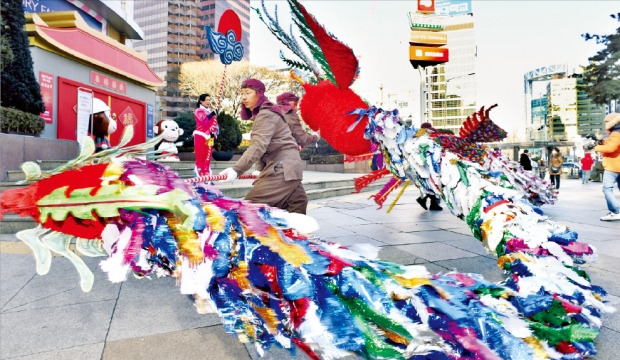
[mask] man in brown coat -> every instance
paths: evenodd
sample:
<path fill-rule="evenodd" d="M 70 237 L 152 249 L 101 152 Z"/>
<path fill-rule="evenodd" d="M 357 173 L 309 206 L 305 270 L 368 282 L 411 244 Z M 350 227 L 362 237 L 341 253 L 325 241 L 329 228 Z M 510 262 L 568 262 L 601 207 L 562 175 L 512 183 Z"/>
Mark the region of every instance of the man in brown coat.
<path fill-rule="evenodd" d="M 286 120 L 291 130 L 293 136 L 299 146 L 303 147 L 317 142 L 320 138 L 318 134 L 310 134 L 305 131 L 301 125 L 301 121 L 297 113 L 297 110 L 299 99 L 296 95 L 290 92 L 284 92 L 276 98 L 278 104 L 282 109 Z"/>
<path fill-rule="evenodd" d="M 223 170 L 220 174 L 227 175 L 226 181 L 232 181 L 252 167 L 255 163 L 260 172 L 259 176 L 250 192 L 246 195 L 245 199 L 257 203 L 261 203 L 280 208 L 292 212 L 305 214 L 308 202 L 306 194 L 301 182 L 303 167 L 296 141 L 293 137 L 280 107 L 270 102 L 264 95 L 265 87 L 263 83 L 256 79 L 247 79 L 242 84 L 242 96 L 241 117 L 245 120 L 253 120 L 250 145 L 238 161 L 230 168 Z"/>

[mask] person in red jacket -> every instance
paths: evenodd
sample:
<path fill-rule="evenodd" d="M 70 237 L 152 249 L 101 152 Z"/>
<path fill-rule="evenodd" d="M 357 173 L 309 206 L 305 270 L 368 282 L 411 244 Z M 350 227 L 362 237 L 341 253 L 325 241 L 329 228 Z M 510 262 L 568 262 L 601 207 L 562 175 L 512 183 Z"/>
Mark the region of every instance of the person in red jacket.
<path fill-rule="evenodd" d="M 589 180 L 594 162 L 594 159 L 592 158 L 590 153 L 585 153 L 584 158 L 581 159 L 581 170 L 582 184 L 586 184 L 590 181 Z"/>

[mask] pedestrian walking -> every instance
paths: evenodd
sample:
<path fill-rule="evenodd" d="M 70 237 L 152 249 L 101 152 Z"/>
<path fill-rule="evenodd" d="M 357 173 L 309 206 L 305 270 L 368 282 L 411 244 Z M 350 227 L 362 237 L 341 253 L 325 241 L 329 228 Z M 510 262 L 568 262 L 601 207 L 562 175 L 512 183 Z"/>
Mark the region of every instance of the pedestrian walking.
<path fill-rule="evenodd" d="M 538 167 L 539 177 L 544 180 L 546 175 L 546 172 L 547 168 L 545 160 L 541 157 L 541 158 L 538 162 Z"/>
<path fill-rule="evenodd" d="M 549 171 L 551 183 L 554 187 L 557 193 L 560 187 L 560 178 L 562 170 L 562 166 L 564 161 L 561 153 L 558 148 L 553 148 L 551 157 L 550 162 Z"/>
<path fill-rule="evenodd" d="M 532 171 L 532 165 L 531 160 L 529 157 L 529 152 L 527 149 L 521 154 L 520 159 L 520 164 L 523 168 L 524 170 L 528 171 Z"/>
<path fill-rule="evenodd" d="M 603 165 L 604 169 L 603 180 L 603 190 L 609 213 L 599 219 L 605 221 L 620 220 L 620 205 L 613 193 L 614 184 L 620 189 L 620 113 L 611 113 L 604 118 L 606 130 L 611 134 L 602 143 L 594 148 L 595 151 L 601 153 L 603 157 Z"/>
<path fill-rule="evenodd" d="M 581 159 L 581 172 L 582 184 L 588 184 L 594 162 L 594 159 L 592 158 L 590 153 L 585 153 L 584 158 Z"/>

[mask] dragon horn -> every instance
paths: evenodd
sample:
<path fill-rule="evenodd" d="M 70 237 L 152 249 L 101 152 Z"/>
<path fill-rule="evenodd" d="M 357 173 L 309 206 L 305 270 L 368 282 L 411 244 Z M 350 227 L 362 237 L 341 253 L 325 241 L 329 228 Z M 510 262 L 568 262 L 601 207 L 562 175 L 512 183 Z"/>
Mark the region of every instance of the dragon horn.
<path fill-rule="evenodd" d="M 486 110 L 485 115 L 485 117 L 488 118 L 489 116 L 489 114 L 490 110 L 498 106 L 498 104 L 495 104 L 491 106 Z"/>
<path fill-rule="evenodd" d="M 306 84 L 305 83 L 301 77 L 296 74 L 295 73 L 293 69 L 292 70 L 291 68 L 290 73 L 291 78 L 297 81 L 302 85 Z"/>

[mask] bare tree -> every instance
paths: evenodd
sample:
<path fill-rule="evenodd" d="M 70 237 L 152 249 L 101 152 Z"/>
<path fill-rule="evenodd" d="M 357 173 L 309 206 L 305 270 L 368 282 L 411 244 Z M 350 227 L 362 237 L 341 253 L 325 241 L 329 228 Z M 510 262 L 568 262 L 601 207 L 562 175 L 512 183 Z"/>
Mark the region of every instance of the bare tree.
<path fill-rule="evenodd" d="M 278 94 L 285 91 L 291 91 L 301 95 L 301 87 L 299 83 L 292 79 L 287 71 L 281 71 L 271 70 L 265 67 L 251 65 L 248 61 L 235 62 L 225 67 L 222 63 L 216 60 L 182 63 L 179 78 L 179 86 L 182 96 L 188 96 L 192 101 L 197 101 L 199 94 L 206 93 L 211 95 L 213 106 L 218 107 L 218 98 L 221 102 L 221 108 L 231 114 L 237 114 L 241 103 L 240 88 L 242 81 L 248 78 L 257 78 L 265 84 L 267 97 L 274 102 Z"/>

